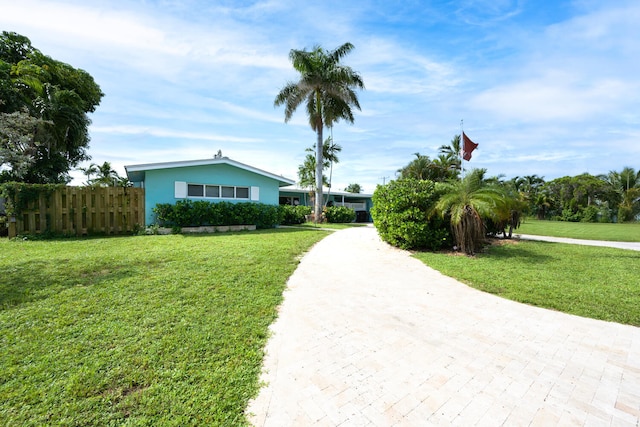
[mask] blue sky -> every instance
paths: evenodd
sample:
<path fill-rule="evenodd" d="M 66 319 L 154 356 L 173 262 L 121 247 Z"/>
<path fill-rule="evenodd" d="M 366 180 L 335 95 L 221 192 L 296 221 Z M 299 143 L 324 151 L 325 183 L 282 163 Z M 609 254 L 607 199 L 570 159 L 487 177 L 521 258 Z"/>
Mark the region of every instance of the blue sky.
<path fill-rule="evenodd" d="M 261 1 L 147 0 L 0 0 L 0 29 L 26 35 L 41 52 L 91 73 L 106 95 L 92 116 L 90 154 L 94 163 L 110 161 L 121 175 L 125 165 L 212 157 L 218 150 L 235 160 L 296 180 L 306 149 L 316 141 L 302 107 L 286 125 L 283 109 L 272 106 L 275 96 L 286 82 L 297 78 L 287 56 L 291 49 L 312 48 L 316 43 L 330 50 L 349 40 L 356 48 L 343 61 L 362 75 L 367 89 L 359 95 L 362 111 L 355 113 L 355 124 L 340 123 L 333 128 L 334 140 L 344 148 L 333 171 L 333 188 L 340 189 L 356 181 L 369 193 L 379 184 L 390 179 L 419 152 L 434 158 L 440 145 L 449 143 L 464 119 L 464 132 L 480 146 L 466 166 L 486 168 L 489 175 L 517 176 L 537 174 L 547 180 L 585 172 L 599 174 L 629 166 L 640 169 L 640 1 L 550 0 L 411 1 L 393 2 L 378 0 L 331 1 L 269 0 Z"/>

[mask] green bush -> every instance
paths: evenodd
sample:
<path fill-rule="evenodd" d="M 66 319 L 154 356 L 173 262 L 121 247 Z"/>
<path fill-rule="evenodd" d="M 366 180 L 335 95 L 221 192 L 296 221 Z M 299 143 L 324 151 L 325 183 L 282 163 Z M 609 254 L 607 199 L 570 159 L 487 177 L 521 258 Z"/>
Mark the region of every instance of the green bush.
<path fill-rule="evenodd" d="M 187 200 L 179 200 L 174 204 L 157 204 L 153 209 L 157 224 L 164 227 L 211 226 L 244 225 L 255 225 L 257 229 L 271 228 L 282 222 L 282 215 L 278 206 L 259 203 L 244 202 L 240 203 L 197 201 Z"/>
<path fill-rule="evenodd" d="M 350 223 L 355 221 L 356 217 L 355 210 L 342 206 L 330 206 L 325 209 L 325 216 L 328 223 Z"/>
<path fill-rule="evenodd" d="M 434 213 L 433 208 L 440 196 L 434 182 L 425 180 L 403 179 L 390 182 L 386 185 L 377 187 L 373 195 L 373 206 L 371 213 L 375 225 L 381 238 L 392 245 L 405 249 L 415 249 L 422 248 L 437 250 L 452 243 L 448 224 L 438 215 Z"/>
<path fill-rule="evenodd" d="M 598 218 L 600 213 L 600 209 L 594 205 L 590 205 L 582 209 L 582 215 L 581 222 L 598 222 Z"/>
<path fill-rule="evenodd" d="M 308 206 L 302 206 L 282 205 L 279 207 L 281 214 L 282 220 L 281 224 L 286 225 L 290 225 L 303 224 L 306 220 L 306 216 L 311 214 L 312 208 Z"/>

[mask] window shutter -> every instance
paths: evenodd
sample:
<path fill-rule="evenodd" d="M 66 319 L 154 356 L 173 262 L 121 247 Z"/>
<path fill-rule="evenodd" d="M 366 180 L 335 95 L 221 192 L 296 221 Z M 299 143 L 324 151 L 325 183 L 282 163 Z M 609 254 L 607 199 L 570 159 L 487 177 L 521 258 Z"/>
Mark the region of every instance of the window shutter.
<path fill-rule="evenodd" d="M 183 199 L 187 197 L 187 183 L 185 182 L 176 181 L 175 184 L 175 192 L 174 194 L 175 198 L 179 199 Z"/>
<path fill-rule="evenodd" d="M 259 187 L 256 187 L 252 186 L 251 189 L 251 200 L 254 201 L 259 201 Z"/>

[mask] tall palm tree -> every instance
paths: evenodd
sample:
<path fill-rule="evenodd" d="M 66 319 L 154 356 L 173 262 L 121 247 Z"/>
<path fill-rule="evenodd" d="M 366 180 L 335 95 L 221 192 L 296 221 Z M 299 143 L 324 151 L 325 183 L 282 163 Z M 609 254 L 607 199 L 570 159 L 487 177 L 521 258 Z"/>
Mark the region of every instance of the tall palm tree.
<path fill-rule="evenodd" d="M 482 248 L 485 238 L 486 230 L 483 218 L 489 218 L 498 219 L 496 214 L 499 204 L 503 203 L 503 193 L 492 186 L 487 186 L 484 182 L 484 169 L 474 169 L 461 180 L 442 184 L 445 192 L 434 207 L 443 217 L 449 217 L 453 236 L 457 246 L 465 253 L 471 255 Z"/>
<path fill-rule="evenodd" d="M 301 74 L 298 82 L 288 82 L 277 95 L 274 102 L 275 106 L 285 105 L 285 123 L 290 120 L 294 112 L 301 104 L 305 103 L 310 126 L 317 133 L 316 150 L 316 186 L 315 217 L 316 222 L 320 220 L 322 211 L 322 198 L 323 142 L 323 127 L 330 127 L 341 119 L 345 120 L 350 123 L 354 122 L 352 107 L 360 110 L 359 101 L 354 89 L 364 89 L 364 84 L 360 75 L 349 67 L 340 64 L 340 60 L 346 55 L 353 50 L 354 46 L 349 42 L 329 52 L 316 45 L 311 51 L 303 50 L 291 50 L 289 56 L 295 70 Z"/>

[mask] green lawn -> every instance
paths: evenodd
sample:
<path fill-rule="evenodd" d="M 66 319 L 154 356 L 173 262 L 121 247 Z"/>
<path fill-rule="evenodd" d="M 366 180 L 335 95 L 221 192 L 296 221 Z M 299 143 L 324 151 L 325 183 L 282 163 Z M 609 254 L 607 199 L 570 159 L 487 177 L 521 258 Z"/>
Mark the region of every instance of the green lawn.
<path fill-rule="evenodd" d="M 486 252 L 475 257 L 470 257 L 440 253 L 418 253 L 414 256 L 429 266 L 480 290 L 521 302 L 587 317 L 640 326 L 640 252 L 636 251 L 553 243 L 526 241 L 515 242 L 492 246 Z"/>
<path fill-rule="evenodd" d="M 625 223 L 621 224 L 605 223 L 590 223 L 555 221 L 544 221 L 527 218 L 515 232 L 517 234 L 528 234 L 594 240 L 625 241 L 626 242 L 640 242 L 640 223 Z"/>
<path fill-rule="evenodd" d="M 66 425 L 218 425 L 231 426 L 248 424 L 243 413 L 250 398 L 256 395 L 268 325 L 274 320 L 286 281 L 296 267 L 301 254 L 328 233 L 315 230 L 271 230 L 230 234 L 187 236 L 178 235 L 38 241 L 11 241 L 0 239 L 0 392 L 0 425 L 15 426 Z"/>

